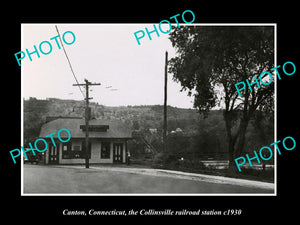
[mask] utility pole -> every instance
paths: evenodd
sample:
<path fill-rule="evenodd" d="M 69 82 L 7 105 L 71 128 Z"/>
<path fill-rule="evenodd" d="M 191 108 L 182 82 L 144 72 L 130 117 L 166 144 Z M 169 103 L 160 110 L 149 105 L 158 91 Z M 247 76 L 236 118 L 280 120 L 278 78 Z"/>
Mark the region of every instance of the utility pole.
<path fill-rule="evenodd" d="M 73 86 L 85 86 L 86 91 L 86 95 L 85 100 L 86 100 L 85 111 L 85 126 L 86 130 L 85 137 L 85 168 L 89 168 L 89 157 L 88 150 L 89 144 L 89 125 L 90 115 L 91 111 L 89 107 L 89 99 L 93 99 L 89 97 L 89 86 L 96 85 L 102 85 L 99 83 L 92 83 L 85 79 L 85 84 L 73 84 Z"/>
<path fill-rule="evenodd" d="M 165 57 L 165 65 L 164 82 L 164 109 L 163 126 L 163 151 L 165 152 L 167 148 L 166 147 L 166 143 L 167 127 L 167 69 L 168 57 L 168 53 L 166 50 Z"/>

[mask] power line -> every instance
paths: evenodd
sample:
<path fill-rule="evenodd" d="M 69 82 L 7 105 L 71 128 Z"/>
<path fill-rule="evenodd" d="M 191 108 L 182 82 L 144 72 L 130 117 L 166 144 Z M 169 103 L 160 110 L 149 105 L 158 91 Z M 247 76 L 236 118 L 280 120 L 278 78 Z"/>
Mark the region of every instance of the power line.
<path fill-rule="evenodd" d="M 64 52 L 67 59 L 72 73 L 77 84 L 79 84 L 79 83 L 74 72 L 72 68 L 72 66 L 69 59 L 63 44 L 59 31 L 57 25 L 55 25 L 55 27 L 59 36 L 60 41 Z M 85 96 L 80 86 L 78 85 L 79 88 L 81 93 L 85 99 Z"/>

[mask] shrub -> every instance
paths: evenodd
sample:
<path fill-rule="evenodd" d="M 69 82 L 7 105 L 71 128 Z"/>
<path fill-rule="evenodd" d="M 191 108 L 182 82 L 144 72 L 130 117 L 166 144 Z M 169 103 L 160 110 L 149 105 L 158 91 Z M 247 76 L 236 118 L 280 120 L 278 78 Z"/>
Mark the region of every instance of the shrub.
<path fill-rule="evenodd" d="M 182 157 L 182 160 L 179 155 L 170 153 L 171 152 L 162 152 L 155 155 L 152 162 L 152 167 L 158 168 L 171 169 L 177 169 L 189 172 L 197 172 L 197 171 L 205 169 L 205 166 L 199 159 L 187 158 Z"/>

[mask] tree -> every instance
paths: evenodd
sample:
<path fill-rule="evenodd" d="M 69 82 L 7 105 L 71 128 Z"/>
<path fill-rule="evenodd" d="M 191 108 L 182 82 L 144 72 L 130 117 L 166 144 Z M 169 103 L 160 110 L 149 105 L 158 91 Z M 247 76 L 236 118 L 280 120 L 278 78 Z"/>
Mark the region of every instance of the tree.
<path fill-rule="evenodd" d="M 135 130 L 139 130 L 140 128 L 140 126 L 138 120 L 134 120 L 133 122 L 132 129 Z"/>
<path fill-rule="evenodd" d="M 194 95 L 194 107 L 207 117 L 209 111 L 217 105 L 223 109 L 223 117 L 225 122 L 228 145 L 229 159 L 229 167 L 234 170 L 234 159 L 242 153 L 245 142 L 245 136 L 248 124 L 255 111 L 259 108 L 264 111 L 272 111 L 274 99 L 274 83 L 258 88 L 256 84 L 251 86 L 252 92 L 247 85 L 240 97 L 234 85 L 239 82 L 244 81 L 248 79 L 250 83 L 254 82 L 255 75 L 260 75 L 262 71 L 267 71 L 274 67 L 274 28 L 270 26 L 185 26 L 184 27 L 176 28 L 171 32 L 169 37 L 176 52 L 176 56 L 169 60 L 169 72 L 173 74 L 173 79 L 181 84 L 183 90 L 188 90 L 189 96 Z M 267 77 L 263 75 L 262 79 L 266 82 Z"/>

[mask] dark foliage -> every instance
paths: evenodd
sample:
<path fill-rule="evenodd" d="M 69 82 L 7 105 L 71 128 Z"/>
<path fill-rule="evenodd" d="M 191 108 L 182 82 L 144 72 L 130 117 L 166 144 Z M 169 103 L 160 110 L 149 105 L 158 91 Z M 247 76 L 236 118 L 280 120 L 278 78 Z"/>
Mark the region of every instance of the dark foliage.
<path fill-rule="evenodd" d="M 224 109 L 223 114 L 225 124 L 230 164 L 233 168 L 233 159 L 241 154 L 244 148 L 246 141 L 246 135 L 249 122 L 253 117 L 257 110 L 272 113 L 274 105 L 274 83 L 258 88 L 255 84 L 251 92 L 247 85 L 241 96 L 239 96 L 234 85 L 247 79 L 252 83 L 254 80 L 254 76 L 259 76 L 261 72 L 269 70 L 274 67 L 274 28 L 271 26 L 186 26 L 174 29 L 170 34 L 170 39 L 176 50 L 177 56 L 169 60 L 169 72 L 174 74 L 173 79 L 181 84 L 183 90 L 188 90 L 190 95 L 194 95 L 194 107 L 206 116 L 209 111 L 217 105 Z"/>

